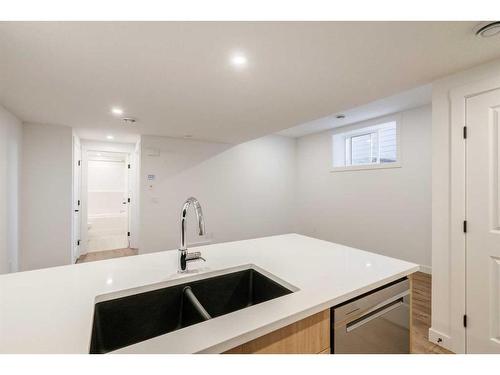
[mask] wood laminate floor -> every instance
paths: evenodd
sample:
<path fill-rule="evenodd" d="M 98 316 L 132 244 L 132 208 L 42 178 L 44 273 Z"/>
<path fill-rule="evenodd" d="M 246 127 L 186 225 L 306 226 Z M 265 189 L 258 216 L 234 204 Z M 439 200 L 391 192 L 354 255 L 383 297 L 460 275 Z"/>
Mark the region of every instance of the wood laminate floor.
<path fill-rule="evenodd" d="M 76 263 L 80 263 L 96 261 L 129 256 L 138 255 L 138 249 L 124 248 L 126 249 L 120 249 L 103 251 L 95 252 L 90 252 L 81 256 L 77 259 Z"/>
<path fill-rule="evenodd" d="M 433 343 L 428 340 L 428 333 L 431 323 L 431 275 L 420 272 L 418 272 L 412 275 L 412 316 L 411 349 L 411 354 L 452 354 L 451 352 Z"/>

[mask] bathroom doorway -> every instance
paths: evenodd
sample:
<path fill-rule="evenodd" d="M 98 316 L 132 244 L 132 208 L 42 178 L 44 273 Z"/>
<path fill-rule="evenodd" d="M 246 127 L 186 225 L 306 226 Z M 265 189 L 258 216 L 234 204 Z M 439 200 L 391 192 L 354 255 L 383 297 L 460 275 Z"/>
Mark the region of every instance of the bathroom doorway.
<path fill-rule="evenodd" d="M 137 230 L 138 204 L 138 180 L 140 153 L 140 143 L 117 143 L 93 141 L 81 139 L 81 176 L 80 189 L 81 193 L 80 228 L 79 238 L 74 238 L 79 245 L 78 257 L 75 262 L 79 263 L 89 261 L 106 259 L 137 254 L 138 242 Z M 75 179 L 75 185 L 79 183 Z"/>
<path fill-rule="evenodd" d="M 87 252 L 96 252 L 130 248 L 129 235 L 130 198 L 129 189 L 129 157 L 127 153 L 96 151 L 88 151 L 87 158 Z"/>

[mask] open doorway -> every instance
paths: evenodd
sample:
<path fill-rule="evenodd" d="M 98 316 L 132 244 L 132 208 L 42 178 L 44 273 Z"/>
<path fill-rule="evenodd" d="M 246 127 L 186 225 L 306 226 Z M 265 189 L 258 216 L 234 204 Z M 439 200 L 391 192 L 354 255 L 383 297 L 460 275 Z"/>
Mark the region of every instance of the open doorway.
<path fill-rule="evenodd" d="M 130 211 L 129 206 L 130 198 L 128 177 L 129 173 L 128 168 L 129 162 L 127 153 L 96 151 L 88 151 L 87 156 L 87 233 L 87 253 L 130 248 L 129 235 L 129 219 Z"/>
<path fill-rule="evenodd" d="M 75 177 L 75 186 L 79 185 L 80 192 L 79 221 L 80 231 L 74 230 L 79 237 L 74 239 L 78 245 L 78 254 L 75 260 L 76 263 L 133 255 L 137 255 L 137 227 L 138 201 L 137 186 L 139 151 L 139 144 L 123 144 L 81 140 L 81 183 Z"/>

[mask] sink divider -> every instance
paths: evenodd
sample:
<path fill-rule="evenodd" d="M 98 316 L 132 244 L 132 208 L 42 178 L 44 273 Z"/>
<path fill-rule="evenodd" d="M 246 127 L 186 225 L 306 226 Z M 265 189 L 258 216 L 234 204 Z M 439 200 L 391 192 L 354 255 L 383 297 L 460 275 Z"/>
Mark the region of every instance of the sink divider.
<path fill-rule="evenodd" d="M 199 301 L 193 292 L 190 286 L 186 286 L 183 290 L 184 294 L 191 303 L 196 310 L 204 320 L 208 320 L 212 318 L 210 314 L 206 311 L 202 304 Z"/>

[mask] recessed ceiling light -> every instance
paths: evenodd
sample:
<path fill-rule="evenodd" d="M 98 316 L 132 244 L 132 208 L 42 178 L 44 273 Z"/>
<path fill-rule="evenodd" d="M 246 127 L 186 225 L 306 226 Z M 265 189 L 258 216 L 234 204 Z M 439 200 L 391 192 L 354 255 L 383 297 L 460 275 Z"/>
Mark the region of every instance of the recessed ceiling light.
<path fill-rule="evenodd" d="M 112 135 L 108 135 L 105 137 L 109 140 L 113 140 L 114 138 L 114 136 Z"/>
<path fill-rule="evenodd" d="M 123 115 L 124 112 L 123 109 L 122 109 L 118 107 L 113 107 L 111 110 L 112 114 L 119 116 L 119 115 Z"/>
<path fill-rule="evenodd" d="M 482 37 L 487 38 L 500 34 L 500 21 L 495 21 L 491 22 L 484 22 L 478 25 L 477 25 L 476 29 L 475 34 Z"/>
<path fill-rule="evenodd" d="M 247 58 L 243 53 L 237 52 L 239 53 L 235 53 L 231 56 L 230 61 L 233 66 L 236 67 L 240 68 L 246 66 L 248 62 Z"/>

